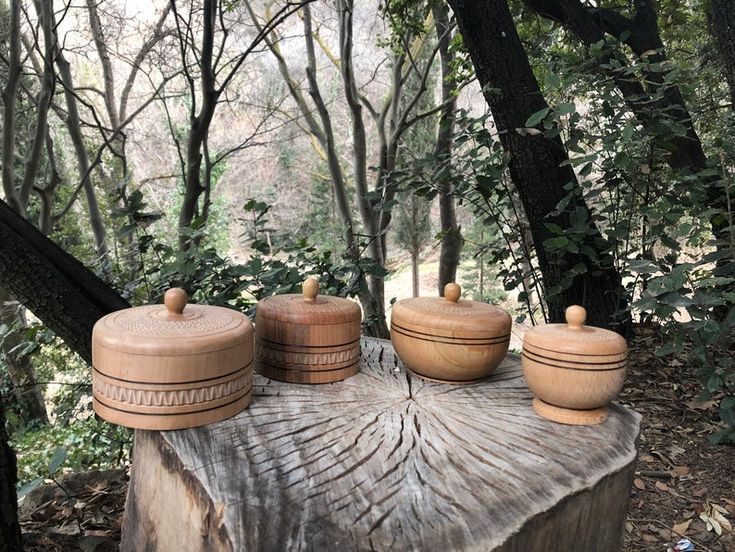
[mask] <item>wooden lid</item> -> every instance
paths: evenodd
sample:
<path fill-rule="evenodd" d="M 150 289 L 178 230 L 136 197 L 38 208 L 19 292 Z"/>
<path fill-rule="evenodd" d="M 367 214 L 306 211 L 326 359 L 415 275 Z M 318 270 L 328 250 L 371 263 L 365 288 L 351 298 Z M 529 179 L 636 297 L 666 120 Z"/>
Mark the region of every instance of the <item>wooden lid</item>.
<path fill-rule="evenodd" d="M 361 310 L 358 304 L 350 300 L 332 296 L 318 295 L 319 285 L 317 278 L 311 277 L 305 280 L 302 294 L 287 294 L 271 296 L 260 301 L 257 306 L 257 319 L 259 323 L 265 319 L 274 321 L 298 324 L 316 324 L 321 325 L 342 324 L 361 320 Z"/>
<path fill-rule="evenodd" d="M 573 366 L 577 364 L 584 365 L 585 369 L 610 369 L 611 364 L 623 363 L 627 358 L 627 344 L 625 339 L 613 331 L 584 325 L 586 318 L 586 310 L 580 306 L 574 305 L 567 308 L 565 315 L 567 324 L 547 324 L 534 327 L 525 332 L 523 347 L 525 351 L 548 360 L 561 361 L 565 365 Z"/>
<path fill-rule="evenodd" d="M 445 285 L 444 297 L 420 297 L 401 300 L 392 307 L 391 324 L 404 329 L 422 332 L 438 336 L 479 338 L 504 336 L 509 334 L 511 325 L 511 317 L 506 311 L 490 304 L 469 300 L 460 299 L 461 287 L 455 283 Z"/>
<path fill-rule="evenodd" d="M 165 293 L 163 305 L 152 305 L 116 311 L 99 320 L 93 330 L 93 350 L 101 348 L 119 353 L 147 357 L 179 357 L 212 353 L 246 345 L 252 348 L 252 324 L 247 316 L 234 310 L 221 307 L 187 304 L 186 292 L 179 288 L 172 288 Z M 155 358 L 150 358 L 151 365 L 155 364 Z M 243 364 L 242 359 L 236 362 Z"/>

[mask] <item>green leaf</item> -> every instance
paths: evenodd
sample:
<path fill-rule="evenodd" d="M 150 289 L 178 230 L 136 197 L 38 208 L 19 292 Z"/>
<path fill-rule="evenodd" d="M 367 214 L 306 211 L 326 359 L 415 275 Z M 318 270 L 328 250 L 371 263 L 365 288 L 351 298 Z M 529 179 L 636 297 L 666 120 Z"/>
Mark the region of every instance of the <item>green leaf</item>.
<path fill-rule="evenodd" d="M 567 115 L 575 112 L 576 110 L 575 104 L 572 102 L 563 102 L 558 104 L 556 108 L 556 113 L 560 116 Z"/>
<path fill-rule="evenodd" d="M 37 478 L 25 484 L 17 491 L 17 496 L 19 500 L 27 495 L 42 484 L 45 478 Z"/>
<path fill-rule="evenodd" d="M 57 448 L 55 452 L 49 465 L 49 475 L 54 476 L 66 460 L 68 455 L 68 452 L 66 448 L 62 446 Z"/>
<path fill-rule="evenodd" d="M 530 115 L 526 121 L 525 126 L 528 127 L 533 127 L 540 123 L 548 115 L 551 110 L 548 106 Z"/>

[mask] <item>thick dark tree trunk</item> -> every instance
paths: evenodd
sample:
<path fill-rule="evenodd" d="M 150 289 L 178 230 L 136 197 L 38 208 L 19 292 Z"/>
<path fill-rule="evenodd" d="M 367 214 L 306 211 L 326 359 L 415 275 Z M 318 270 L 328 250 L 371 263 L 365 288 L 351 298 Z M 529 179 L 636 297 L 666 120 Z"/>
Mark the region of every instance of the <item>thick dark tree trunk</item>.
<path fill-rule="evenodd" d="M 451 157 L 452 153 L 452 139 L 454 131 L 454 119 L 456 107 L 457 82 L 452 76 L 452 55 L 450 51 L 450 41 L 448 9 L 443 2 L 436 2 L 432 9 L 436 32 L 439 39 L 439 48 L 442 82 L 442 102 L 444 106 L 441 111 L 434 153 L 436 159 L 441 165 L 439 185 L 439 201 L 442 238 L 439 262 L 438 279 L 438 294 L 443 297 L 445 285 L 455 281 L 463 242 L 457 220 L 453 193 Z"/>
<path fill-rule="evenodd" d="M 128 307 L 128 303 L 109 286 L 15 212 L 5 203 L 0 200 L 0 285 L 13 295 L 48 327 L 86 360 L 91 362 L 91 334 L 94 323 L 101 317 L 110 312 Z"/>
<path fill-rule="evenodd" d="M 592 231 L 583 243 L 598 253 L 594 264 L 584 256 L 570 252 L 550 253 L 544 243 L 555 236 L 544 223 L 554 223 L 565 229 L 571 227 L 568 215 L 553 215 L 557 205 L 571 193 L 563 188 L 569 184 L 577 188 L 576 176 L 569 165 L 561 166 L 568 158 L 561 140 L 519 133 L 516 129 L 524 128 L 529 116 L 547 107 L 515 28 L 506 0 L 449 0 L 493 116 L 503 146 L 508 154 L 510 175 L 517 189 L 528 219 L 543 279 L 550 320 L 562 322 L 565 306 L 579 304 L 587 307 L 589 324 L 620 329 L 623 325 L 613 322 L 613 314 L 626 306 L 624 291 L 610 256 L 604 253 L 605 243 L 592 221 L 591 214 L 580 195 L 574 193 L 567 209 L 585 216 Z M 587 271 L 574 277 L 570 287 L 559 290 L 570 270 L 579 263 L 583 263 Z"/>
<path fill-rule="evenodd" d="M 657 147 L 670 153 L 664 157 L 670 167 L 676 170 L 686 169 L 695 174 L 708 169 L 707 157 L 680 88 L 676 84 L 669 81 L 667 72 L 645 72 L 646 87 L 621 70 L 610 70 L 612 66 L 626 67 L 625 57 L 612 46 L 608 46 L 606 54 L 600 58 L 600 66 L 602 70 L 611 74 L 627 105 L 642 125 L 650 132 Z M 598 43 L 609 35 L 615 38 L 625 37 L 623 41 L 636 55 L 650 63 L 663 64 L 667 59 L 666 49 L 659 32 L 655 3 L 651 0 L 635 0 L 635 16 L 630 19 L 611 9 L 601 9 L 582 4 L 579 0 L 523 0 L 525 4 L 540 14 L 561 23 L 588 46 Z M 717 176 L 704 176 L 701 180 L 704 187 L 708 206 L 718 210 L 725 210 L 727 206 Z M 676 136 L 660 135 L 658 121 L 664 116 L 686 130 L 685 134 Z M 727 239 L 727 225 L 718 213 L 711 219 L 712 233 L 721 240 Z M 720 0 L 721 4 L 732 11 L 730 0 Z"/>
<path fill-rule="evenodd" d="M 710 0 L 710 7 L 709 18 L 710 28 L 723 61 L 725 69 L 725 75 L 730 88 L 733 109 L 735 109 L 735 4 L 730 0 Z"/>
<path fill-rule="evenodd" d="M 22 550 L 21 537 L 21 532 L 17 516 L 17 498 L 16 493 L 17 471 L 15 454 L 8 444 L 8 439 L 6 427 L 4 398 L 0 394 L 0 551 L 7 552 L 13 552 Z"/>

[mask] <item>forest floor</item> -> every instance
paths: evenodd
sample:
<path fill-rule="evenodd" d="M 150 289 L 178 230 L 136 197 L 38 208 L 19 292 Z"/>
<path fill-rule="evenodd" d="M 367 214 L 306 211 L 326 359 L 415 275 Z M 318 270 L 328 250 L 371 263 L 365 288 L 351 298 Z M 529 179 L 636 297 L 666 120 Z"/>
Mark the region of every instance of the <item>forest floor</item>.
<path fill-rule="evenodd" d="M 676 359 L 661 360 L 652 353 L 660 343 L 654 328 L 638 325 L 631 349 L 628 379 L 619 401 L 643 415 L 639 458 L 625 530 L 624 552 L 664 552 L 683 537 L 690 539 L 697 552 L 735 552 L 735 533 L 728 526 L 735 523 L 735 451 L 733 447 L 710 445 L 707 438 L 717 427 L 717 407 L 714 401 L 699 401 L 700 385 L 689 368 Z M 27 496 L 20 508 L 27 550 L 103 552 L 118 550 L 128 475 L 121 469 L 64 474 L 57 484 L 44 485 Z"/>

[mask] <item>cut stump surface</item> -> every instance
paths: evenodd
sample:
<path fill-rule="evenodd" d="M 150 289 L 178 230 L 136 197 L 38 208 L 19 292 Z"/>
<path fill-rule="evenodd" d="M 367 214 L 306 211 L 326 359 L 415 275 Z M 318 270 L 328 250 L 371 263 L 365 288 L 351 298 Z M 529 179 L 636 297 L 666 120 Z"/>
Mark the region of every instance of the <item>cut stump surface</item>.
<path fill-rule="evenodd" d="M 509 354 L 491 378 L 468 386 L 430 383 L 408 373 L 387 341 L 363 338 L 361 373 L 342 382 L 313 386 L 282 383 L 256 376 L 251 408 L 231 419 L 196 429 L 162 432 L 136 431 L 135 456 L 123 530 L 122 550 L 465 550 L 561 551 L 578 550 L 617 551 L 620 547 L 635 459 L 640 415 L 614 404 L 606 423 L 585 427 L 554 424 L 533 413 L 531 395 L 522 378 L 519 356 Z"/>

